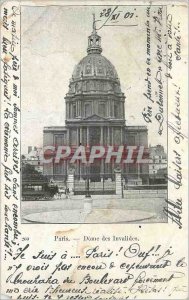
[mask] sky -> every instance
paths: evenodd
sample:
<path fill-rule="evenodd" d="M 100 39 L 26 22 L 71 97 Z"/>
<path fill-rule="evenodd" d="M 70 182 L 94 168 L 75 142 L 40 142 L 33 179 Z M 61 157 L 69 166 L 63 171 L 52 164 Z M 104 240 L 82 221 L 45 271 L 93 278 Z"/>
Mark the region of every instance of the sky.
<path fill-rule="evenodd" d="M 154 145 L 161 144 L 166 148 L 167 138 L 167 131 L 165 123 L 162 137 L 157 134 L 158 126 L 157 121 L 147 124 L 144 120 L 142 114 L 143 109 L 147 106 L 147 99 L 143 94 L 146 90 L 145 82 L 146 64 L 146 7 L 120 6 L 115 11 L 120 13 L 118 25 L 138 25 L 136 26 L 104 26 L 100 29 L 106 19 L 105 16 L 100 17 L 100 13 L 105 9 L 111 8 L 111 12 L 116 6 L 105 7 L 101 6 L 47 6 L 41 7 L 27 6 L 23 6 L 21 13 L 21 105 L 22 113 L 21 117 L 22 153 L 27 153 L 27 146 L 33 146 L 42 147 L 43 143 L 43 128 L 46 126 L 65 126 L 65 105 L 64 98 L 68 90 L 69 80 L 71 77 L 75 66 L 86 54 L 88 36 L 92 33 L 92 13 L 96 14 L 98 34 L 101 36 L 101 43 L 103 50 L 102 55 L 109 59 L 116 69 L 121 83 L 121 88 L 126 97 L 125 106 L 126 125 L 148 125 L 148 130 L 149 144 Z M 155 41 L 151 38 L 151 47 L 153 56 L 154 66 L 157 67 L 155 60 Z M 123 16 L 127 13 L 134 14 L 132 18 L 123 19 Z M 165 111 L 164 116 L 166 120 L 166 97 L 165 100 Z"/>

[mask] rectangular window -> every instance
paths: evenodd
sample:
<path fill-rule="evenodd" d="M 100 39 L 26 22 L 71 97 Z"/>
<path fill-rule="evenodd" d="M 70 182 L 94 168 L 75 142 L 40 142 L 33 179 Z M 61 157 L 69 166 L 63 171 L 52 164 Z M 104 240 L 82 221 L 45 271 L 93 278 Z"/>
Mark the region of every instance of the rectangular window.
<path fill-rule="evenodd" d="M 82 141 L 83 145 L 87 145 L 87 128 L 83 128 L 82 133 Z"/>
<path fill-rule="evenodd" d="M 85 105 L 85 117 L 92 115 L 91 114 L 91 105 L 92 104 L 88 103 L 86 104 Z"/>
<path fill-rule="evenodd" d="M 117 128 L 112 128 L 114 133 L 114 145 L 120 145 L 121 141 L 121 129 Z"/>
<path fill-rule="evenodd" d="M 98 112 L 100 116 L 105 117 L 106 117 L 106 108 L 105 103 L 99 103 L 99 111 Z"/>
<path fill-rule="evenodd" d="M 119 107 L 117 103 L 114 105 L 114 117 L 117 118 L 119 117 Z"/>
<path fill-rule="evenodd" d="M 61 146 L 65 144 L 65 136 L 63 135 L 56 135 L 55 138 L 55 146 Z"/>
<path fill-rule="evenodd" d="M 77 117 L 76 116 L 76 105 L 74 103 L 73 108 L 73 118 Z"/>
<path fill-rule="evenodd" d="M 103 135 L 104 145 L 108 145 L 108 129 L 109 128 L 105 127 L 103 129 Z"/>
<path fill-rule="evenodd" d="M 71 129 L 70 132 L 70 139 L 71 145 L 77 145 L 77 130 L 75 129 Z"/>
<path fill-rule="evenodd" d="M 41 191 L 42 190 L 42 186 L 34 186 L 34 190 L 37 191 Z"/>
<path fill-rule="evenodd" d="M 135 145 L 135 136 L 129 136 L 128 141 L 129 139 L 129 145 L 131 146 Z"/>

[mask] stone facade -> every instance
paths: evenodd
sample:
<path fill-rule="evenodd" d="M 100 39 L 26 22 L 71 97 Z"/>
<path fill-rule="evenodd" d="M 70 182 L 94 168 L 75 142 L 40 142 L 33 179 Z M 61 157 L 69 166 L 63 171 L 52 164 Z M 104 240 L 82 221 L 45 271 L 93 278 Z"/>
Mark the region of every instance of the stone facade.
<path fill-rule="evenodd" d="M 69 84 L 69 90 L 65 97 L 66 107 L 66 116 L 65 127 L 44 127 L 44 146 L 55 145 L 70 145 L 72 148 L 81 145 L 85 146 L 102 145 L 106 146 L 111 145 L 132 145 L 148 147 L 148 134 L 146 126 L 126 126 L 125 115 L 125 95 L 121 90 L 120 81 L 115 68 L 108 59 L 101 55 L 102 50 L 101 45 L 101 38 L 97 34 L 94 21 L 93 27 L 93 31 L 88 40 L 87 56 L 82 59 L 75 68 Z M 75 176 L 81 179 L 87 172 L 91 174 L 91 180 L 93 175 L 96 180 L 100 180 L 101 176 L 105 174 L 107 178 L 114 178 L 114 167 L 121 167 L 124 176 L 127 181 L 130 177 L 143 178 L 143 183 L 147 182 L 148 172 L 148 165 L 138 166 L 115 166 L 113 161 L 109 164 L 105 164 L 103 159 L 97 161 L 94 165 L 91 165 L 89 171 L 87 166 L 78 163 L 74 166 L 75 170 Z M 66 178 L 69 167 L 69 162 L 65 161 L 58 165 L 44 165 L 44 174 L 49 176 Z M 130 172 L 131 176 L 127 176 Z"/>

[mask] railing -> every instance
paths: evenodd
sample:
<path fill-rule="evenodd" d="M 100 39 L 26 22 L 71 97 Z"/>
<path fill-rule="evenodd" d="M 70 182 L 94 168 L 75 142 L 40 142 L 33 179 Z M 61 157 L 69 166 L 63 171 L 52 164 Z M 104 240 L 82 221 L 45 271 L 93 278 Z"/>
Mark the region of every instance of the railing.
<path fill-rule="evenodd" d="M 133 190 L 138 192 L 141 193 L 145 193 L 146 190 L 151 190 L 153 193 L 153 189 L 155 193 L 156 190 L 167 190 L 168 186 L 167 184 L 158 184 L 154 185 L 148 184 L 150 185 L 124 185 L 124 190 L 128 192 L 133 192 Z"/>
<path fill-rule="evenodd" d="M 87 174 L 83 174 L 81 180 L 75 179 L 74 184 L 74 194 L 87 194 L 87 192 L 91 194 L 114 194 L 115 192 L 115 182 L 113 179 L 109 178 L 110 176 L 113 177 L 111 173 L 109 174 L 105 173 L 101 174 L 97 173 L 92 173 Z M 74 177 L 78 178 L 78 174 Z"/>

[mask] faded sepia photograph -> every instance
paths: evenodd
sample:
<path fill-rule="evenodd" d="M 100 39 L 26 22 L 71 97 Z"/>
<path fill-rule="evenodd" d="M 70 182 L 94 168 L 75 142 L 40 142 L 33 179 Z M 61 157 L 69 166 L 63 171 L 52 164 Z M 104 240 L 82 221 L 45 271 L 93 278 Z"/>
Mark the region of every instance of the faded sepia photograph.
<path fill-rule="evenodd" d="M 166 39 L 166 7 L 153 7 L 150 12 L 145 5 L 95 6 L 23 6 L 21 13 L 21 100 L 22 109 L 21 120 L 21 217 L 22 223 L 68 224 L 75 223 L 167 223 L 167 178 L 167 104 L 168 90 L 167 86 Z"/>
<path fill-rule="evenodd" d="M 161 299 L 188 299 L 188 125 L 188 2 L 184 0 L 168 1 L 130 1 L 77 1 L 57 0 L 39 1 L 21 0 L 17 1 L 4 1 L 1 6 L 1 198 L 1 284 L 0 299 L 92 300 Z"/>

